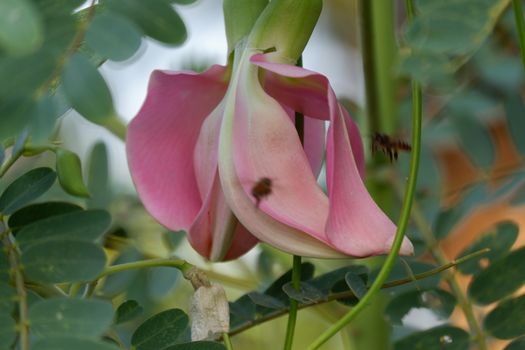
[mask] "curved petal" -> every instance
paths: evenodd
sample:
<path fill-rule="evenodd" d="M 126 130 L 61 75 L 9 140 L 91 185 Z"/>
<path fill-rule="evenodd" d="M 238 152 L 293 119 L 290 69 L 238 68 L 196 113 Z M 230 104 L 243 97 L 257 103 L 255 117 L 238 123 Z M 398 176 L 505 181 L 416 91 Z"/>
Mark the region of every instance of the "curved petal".
<path fill-rule="evenodd" d="M 224 118 L 221 128 L 219 158 L 219 170 L 222 186 L 228 203 L 241 222 L 258 238 L 276 247 L 294 254 L 328 258 L 343 257 L 341 253 L 326 244 L 327 239 L 324 233 L 324 228 L 328 215 L 328 200 L 317 184 L 292 122 L 280 104 L 264 92 L 259 84 L 257 67 L 251 65 L 245 55 L 237 72 L 238 76 L 232 81 L 228 92 Z M 273 182 L 272 193 L 260 202 L 260 206 L 256 208 L 256 201 L 251 194 L 252 187 L 263 177 L 271 178 Z"/>
<path fill-rule="evenodd" d="M 304 143 L 303 148 L 315 177 L 318 177 L 322 168 L 325 151 L 325 142 L 326 136 L 325 121 L 315 118 L 311 118 L 307 116 L 304 116 L 304 123 L 303 127 L 304 137 Z M 295 111 L 285 105 L 281 105 L 288 115 L 295 126 Z"/>
<path fill-rule="evenodd" d="M 202 125 L 194 152 L 194 167 L 197 183 L 201 197 L 204 198 L 204 204 L 188 232 L 188 238 L 192 246 L 202 255 L 213 261 L 219 261 L 237 258 L 249 250 L 257 243 L 257 239 L 248 232 L 238 221 L 226 203 L 218 178 L 217 159 L 220 126 L 224 111 L 224 105 L 222 101 L 217 107 L 206 119 Z"/>
<path fill-rule="evenodd" d="M 248 232 L 239 222 L 235 217 L 226 202 L 218 179 L 217 168 L 215 168 L 213 179 L 213 183 L 201 209 L 194 222 L 188 232 L 188 238 L 193 248 L 201 255 L 212 261 L 220 261 L 234 259 L 245 253 L 249 250 L 257 243 L 257 239 Z"/>
<path fill-rule="evenodd" d="M 291 253 L 298 254 L 298 244 L 311 256 L 333 256 L 333 250 L 327 251 L 328 246 L 349 255 L 360 257 L 388 252 L 395 232 L 395 226 L 377 206 L 368 193 L 362 181 L 363 158 L 361 141 L 356 127 L 339 106 L 326 78 L 318 74 L 297 67 L 266 62 L 263 55 L 254 55 L 250 61 L 266 70 L 265 85 L 270 94 L 289 106 L 310 116 L 331 121 L 327 158 L 330 202 L 319 189 L 309 169 L 294 129 L 279 103 L 265 93 L 258 83 L 258 70 L 249 66 L 239 67 L 238 86 L 232 86 L 228 93 L 229 101 L 221 131 L 221 148 L 219 166 L 226 198 L 239 219 L 260 239 Z M 270 177 L 276 185 L 271 194 L 261 202 L 259 211 L 253 204 L 253 198 L 249 198 L 251 186 L 262 177 Z M 311 243 L 313 237 L 326 245 L 323 252 Z M 411 253 L 412 249 L 410 242 L 406 239 L 401 253 Z M 242 184 L 239 178 L 249 179 L 252 185 Z M 233 157 L 227 155 L 231 150 Z"/>
<path fill-rule="evenodd" d="M 202 74 L 182 73 L 175 73 L 156 71 L 152 74 L 146 99 L 139 113 L 129 124 L 127 138 L 127 152 L 130 171 L 138 193 L 148 211 L 163 225 L 173 230 L 188 229 L 194 220 L 202 205 L 202 201 L 196 181 L 193 165 L 193 151 L 203 122 L 219 103 L 223 97 L 227 88 L 227 73 L 225 67 L 214 66 Z"/>

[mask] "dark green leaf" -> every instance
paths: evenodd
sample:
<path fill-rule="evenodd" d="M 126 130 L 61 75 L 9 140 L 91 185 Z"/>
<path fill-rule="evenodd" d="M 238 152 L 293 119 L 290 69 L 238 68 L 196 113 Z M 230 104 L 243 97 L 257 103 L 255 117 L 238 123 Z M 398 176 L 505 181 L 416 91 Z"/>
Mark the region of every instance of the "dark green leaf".
<path fill-rule="evenodd" d="M 472 161 L 478 166 L 482 168 L 487 169 L 493 165 L 495 157 L 495 149 L 488 128 L 479 121 L 471 117 L 465 115 L 462 117 L 453 119 L 453 122 L 458 133 L 459 141 L 464 150 Z"/>
<path fill-rule="evenodd" d="M 5 159 L 5 150 L 2 144 L 0 144 L 0 166 L 2 165 Z"/>
<path fill-rule="evenodd" d="M 454 296 L 448 292 L 436 288 L 432 289 L 420 290 L 414 290 L 404 293 L 396 295 L 389 303 L 385 309 L 385 313 L 393 324 L 402 324 L 402 319 L 409 313 L 411 309 L 418 308 L 426 308 L 435 312 L 439 317 L 444 319 L 449 317 L 453 311 L 456 304 L 456 300 Z"/>
<path fill-rule="evenodd" d="M 49 217 L 56 216 L 82 210 L 82 208 L 76 204 L 65 202 L 46 202 L 42 203 L 38 203 L 29 205 L 18 210 L 11 215 L 8 222 L 11 229 L 16 229 L 17 230 L 27 225 L 39 220 L 45 219 Z"/>
<path fill-rule="evenodd" d="M 505 104 L 506 116 L 507 117 L 508 129 L 511 136 L 514 144 L 518 151 L 523 155 L 525 155 L 525 139 L 521 131 L 525 129 L 525 106 L 521 97 L 519 94 L 514 94 L 508 98 Z"/>
<path fill-rule="evenodd" d="M 500 339 L 511 339 L 525 334 L 525 319 L 523 316 L 525 313 L 525 295 L 518 296 L 519 297 L 504 301 L 501 303 L 487 315 L 484 321 L 484 328 L 493 336 Z"/>
<path fill-rule="evenodd" d="M 105 209 L 109 206 L 111 199 L 111 188 L 109 183 L 108 158 L 106 145 L 100 141 L 93 148 L 90 155 L 87 182 L 90 195 L 91 193 L 91 197 L 87 202 L 88 207 L 91 208 Z"/>
<path fill-rule="evenodd" d="M 111 303 L 103 300 L 93 299 L 55 298 L 40 301 L 34 304 L 29 311 L 29 317 L 31 324 L 31 334 L 36 337 L 42 338 L 49 337 L 58 337 L 66 334 L 73 337 L 97 337 L 102 335 L 111 324 L 113 319 L 113 309 Z"/>
<path fill-rule="evenodd" d="M 92 242 L 100 238 L 107 230 L 111 222 L 111 217 L 106 211 L 95 209 L 93 210 L 81 210 L 75 211 L 61 215 L 52 216 L 29 224 L 20 229 L 17 234 L 17 241 L 23 251 L 34 244 L 54 240 L 65 239 Z"/>
<path fill-rule="evenodd" d="M 0 280 L 0 314 L 4 313 L 9 314 L 12 310 L 17 297 L 15 289 L 9 285 L 7 283 Z"/>
<path fill-rule="evenodd" d="M 175 286 L 181 275 L 180 270 L 170 267 L 156 267 L 148 270 L 148 288 L 149 294 L 152 299 L 160 299 L 166 296 Z"/>
<path fill-rule="evenodd" d="M 474 277 L 468 288 L 469 297 L 475 302 L 482 305 L 487 305 L 508 296 L 522 286 L 525 282 L 525 246 L 498 260 L 493 262 L 489 267 Z"/>
<path fill-rule="evenodd" d="M 355 273 L 349 272 L 345 275 L 345 281 L 349 287 L 350 289 L 357 298 L 360 299 L 366 294 L 368 290 L 366 286 L 366 280 L 365 280 Z"/>
<path fill-rule="evenodd" d="M 46 142 L 52 134 L 55 128 L 56 121 L 59 116 L 55 98 L 51 96 L 43 96 L 35 105 L 32 113 L 30 126 L 31 134 L 31 145 L 38 145 Z"/>
<path fill-rule="evenodd" d="M 295 289 L 291 281 L 283 286 L 283 290 L 290 298 L 295 300 L 303 304 L 314 303 L 322 300 L 326 300 L 327 295 L 311 285 L 307 282 L 301 282 L 299 289 Z"/>
<path fill-rule="evenodd" d="M 121 323 L 126 322 L 142 314 L 143 310 L 142 306 L 140 306 L 138 302 L 134 300 L 127 300 L 121 304 L 118 308 L 116 312 L 116 322 L 117 324 Z"/>
<path fill-rule="evenodd" d="M 207 341 L 198 341 L 194 342 L 182 344 L 171 346 L 167 348 L 166 348 L 162 350 L 225 350 L 226 348 L 225 346 L 219 343 Z"/>
<path fill-rule="evenodd" d="M 38 341 L 33 345 L 31 347 L 32 350 L 99 350 L 117 350 L 121 349 L 118 346 L 105 342 L 93 339 L 87 339 L 75 338 L 67 336 L 59 336 L 55 337 L 42 339 Z"/>
<path fill-rule="evenodd" d="M 30 122 L 31 112 L 33 108 L 33 101 L 26 98 L 15 98 L 11 97 L 8 99 L 2 99 L 0 105 L 0 115 L 2 119 L 2 128 L 0 128 L 0 142 L 11 137 L 14 137 L 23 131 Z M 2 79 L 3 75 L 2 69 L 4 68 L 2 63 L 0 60 L 0 79 Z M 2 94 L 1 90 L 6 84 L 0 84 L 0 95 Z"/>
<path fill-rule="evenodd" d="M 313 286 L 324 293 L 330 293 L 333 287 L 336 283 L 341 282 L 345 283 L 344 279 L 347 273 L 353 273 L 360 276 L 362 278 L 368 280 L 368 270 L 365 266 L 359 265 L 351 265 L 342 267 L 324 274 L 316 277 L 307 281 L 309 285 Z"/>
<path fill-rule="evenodd" d="M 16 323 L 9 313 L 5 312 L 0 312 L 0 344 L 4 345 L 8 345 L 13 343 L 15 339 L 17 334 Z"/>
<path fill-rule="evenodd" d="M 349 288 L 345 280 L 340 280 L 334 284 L 331 289 L 331 294 L 344 293 L 352 293 L 352 296 L 344 298 L 340 298 L 336 300 L 343 305 L 349 306 L 353 306 L 357 304 L 359 300 L 353 293 Z"/>
<path fill-rule="evenodd" d="M 93 243 L 89 242 L 65 240 L 57 240 L 34 244 L 24 251 L 22 255 L 22 263 L 24 267 L 25 274 L 29 280 L 36 282 L 45 283 L 79 282 L 93 280 L 103 271 L 106 260 L 105 254 L 101 247 Z"/>
<path fill-rule="evenodd" d="M 289 299 L 285 292 L 282 289 L 285 284 L 291 281 L 292 271 L 293 270 L 289 270 L 275 281 L 265 290 L 264 294 L 269 295 L 279 300 L 287 305 L 289 301 Z M 312 278 L 314 273 L 314 265 L 310 263 L 303 263 L 301 266 L 301 276 L 300 280 L 304 281 Z"/>
<path fill-rule="evenodd" d="M 138 328 L 132 335 L 131 344 L 138 350 L 160 350 L 177 343 L 177 339 L 181 333 L 185 330 L 189 322 L 188 317 L 182 310 L 176 309 L 170 309 L 155 315 L 147 320 L 142 324 Z"/>
<path fill-rule="evenodd" d="M 481 272 L 482 268 L 480 265 L 481 260 L 487 259 L 491 262 L 496 260 L 506 254 L 511 248 L 517 238 L 519 229 L 514 223 L 508 222 L 498 224 L 496 232 L 489 233 L 482 236 L 460 254 L 457 259 L 465 256 L 485 248 L 489 248 L 490 251 L 477 258 L 472 259 L 458 265 L 458 269 L 465 274 L 476 274 Z"/>
<path fill-rule="evenodd" d="M 525 350 L 525 336 L 523 336 L 513 341 L 504 348 L 504 350 Z"/>
<path fill-rule="evenodd" d="M 0 212 L 8 215 L 12 213 L 29 202 L 37 198 L 46 192 L 53 184 L 55 182 L 56 176 L 55 172 L 49 168 L 36 168 L 26 173 L 11 183 L 0 197 Z"/>
<path fill-rule="evenodd" d="M 445 90 L 454 85 L 454 82 L 449 60 L 445 55 L 434 53 L 427 53 L 419 51 L 413 51 L 413 54 L 403 56 L 398 69 L 400 74 L 412 77 L 414 79 L 424 85 L 429 85 L 436 86 L 440 89 Z"/>
<path fill-rule="evenodd" d="M 251 299 L 254 304 L 270 309 L 281 309 L 286 307 L 286 304 L 281 301 L 281 300 L 266 294 L 257 292 L 253 291 L 255 292 L 252 292 L 248 293 L 249 298 Z"/>
<path fill-rule="evenodd" d="M 64 68 L 62 76 L 62 82 L 65 94 L 74 109 L 87 119 L 94 123 L 103 125 L 107 123 L 115 117 L 112 97 L 110 91 L 103 78 L 95 67 L 89 61 L 86 57 L 80 54 L 74 54 Z"/>
<path fill-rule="evenodd" d="M 231 328 L 235 327 L 247 321 L 250 321 L 254 319 L 256 315 L 256 308 L 254 303 L 251 298 L 247 295 L 243 295 L 234 302 L 229 302 L 230 310 L 230 324 Z"/>
<path fill-rule="evenodd" d="M 460 328 L 444 325 L 443 325 L 425 331 L 414 333 L 398 341 L 394 345 L 394 350 L 461 350 L 465 350 L 469 348 L 469 334 Z"/>
<path fill-rule="evenodd" d="M 36 51 L 41 44 L 43 40 L 42 20 L 38 12 L 34 7 L 31 1 L 25 0 L 4 0 L 0 2 L 0 47 L 8 53 L 14 55 L 24 55 Z"/>
<path fill-rule="evenodd" d="M 114 13 L 110 12 L 96 16 L 91 23 L 86 33 L 86 44 L 101 56 L 116 61 L 122 61 L 132 56 L 138 49 L 141 43 L 141 33 L 139 28 L 132 22 L 126 18 Z"/>
<path fill-rule="evenodd" d="M 151 0 L 147 2 L 139 0 L 108 0 L 107 2 L 109 9 L 126 16 L 135 22 L 143 31 L 147 35 L 154 39 L 166 44 L 179 45 L 185 41 L 187 36 L 184 24 L 182 20 L 175 10 L 170 4 L 163 0 Z"/>

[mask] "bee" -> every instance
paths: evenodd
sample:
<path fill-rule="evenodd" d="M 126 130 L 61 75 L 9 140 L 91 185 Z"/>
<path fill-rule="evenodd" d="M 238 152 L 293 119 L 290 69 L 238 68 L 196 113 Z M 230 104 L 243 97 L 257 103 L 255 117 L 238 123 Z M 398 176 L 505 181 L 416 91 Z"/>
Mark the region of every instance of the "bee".
<path fill-rule="evenodd" d="M 256 203 L 255 204 L 256 208 L 258 208 L 261 200 L 266 197 L 270 195 L 272 192 L 272 181 L 270 178 L 266 177 L 262 177 L 255 183 L 251 190 L 251 194 L 255 199 Z"/>
<path fill-rule="evenodd" d="M 391 162 L 398 159 L 398 154 L 400 151 L 404 151 L 408 152 L 411 151 L 411 146 L 406 142 L 400 139 L 393 138 L 389 135 L 376 132 L 372 136 L 372 154 L 381 151 L 388 156 Z"/>

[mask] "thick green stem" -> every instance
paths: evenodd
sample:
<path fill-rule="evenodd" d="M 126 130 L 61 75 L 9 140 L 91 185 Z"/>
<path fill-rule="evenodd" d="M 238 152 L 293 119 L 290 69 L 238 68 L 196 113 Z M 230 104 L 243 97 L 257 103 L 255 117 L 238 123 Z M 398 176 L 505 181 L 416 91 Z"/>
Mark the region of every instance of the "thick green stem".
<path fill-rule="evenodd" d="M 523 11 L 521 1 L 523 0 L 512 0 L 513 8 L 517 29 L 520 45 L 520 49 L 522 64 L 525 70 L 525 24 L 523 16 Z"/>
<path fill-rule="evenodd" d="M 233 346 L 230 338 L 228 334 L 229 333 L 225 333 L 227 332 L 223 333 L 223 341 L 227 349 L 228 350 L 233 350 Z"/>
<path fill-rule="evenodd" d="M 405 278 L 386 283 L 382 287 L 382 289 L 386 289 L 411 283 L 415 281 L 430 277 L 470 260 L 478 257 L 488 252 L 488 248 L 480 250 L 461 258 L 430 270 L 419 274 L 416 274 L 412 277 Z M 241 325 L 233 329 L 229 333 L 230 336 L 238 334 L 246 330 L 284 315 L 288 313 L 288 309 L 281 309 Z M 355 297 L 352 291 L 346 291 L 344 292 L 332 293 L 325 299 L 320 299 L 308 304 L 299 304 L 297 309 L 301 309 L 319 305 L 336 300 Z"/>
<path fill-rule="evenodd" d="M 193 265 L 190 264 L 183 260 L 165 259 L 152 259 L 150 260 L 146 260 L 116 265 L 110 266 L 105 269 L 96 279 L 98 280 L 109 275 L 116 273 L 135 269 L 139 269 L 155 267 L 172 267 L 178 269 L 184 274 L 192 269 Z"/>

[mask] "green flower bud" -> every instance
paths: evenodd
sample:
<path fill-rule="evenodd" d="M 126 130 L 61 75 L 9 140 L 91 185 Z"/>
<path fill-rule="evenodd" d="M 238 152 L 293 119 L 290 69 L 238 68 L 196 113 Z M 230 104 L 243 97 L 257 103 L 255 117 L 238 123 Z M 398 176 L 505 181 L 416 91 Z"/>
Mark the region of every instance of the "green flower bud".
<path fill-rule="evenodd" d="M 314 29 L 322 9 L 322 0 L 272 0 L 259 17 L 254 27 L 248 40 L 248 47 L 251 47 L 263 50 L 276 50 L 275 56 L 279 62 L 286 63 L 295 64 L 305 47 Z"/>
<path fill-rule="evenodd" d="M 268 0 L 224 0 L 223 5 L 223 9 L 225 22 L 226 34 L 228 45 L 228 55 L 232 52 L 240 41 L 249 34 L 254 24 L 261 13 L 268 4 Z"/>
<path fill-rule="evenodd" d="M 56 160 L 56 169 L 60 185 L 69 194 L 80 197 L 90 197 L 89 191 L 84 183 L 82 175 L 81 163 L 79 157 L 74 153 L 68 150 L 61 148 L 55 148 Z"/>

